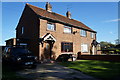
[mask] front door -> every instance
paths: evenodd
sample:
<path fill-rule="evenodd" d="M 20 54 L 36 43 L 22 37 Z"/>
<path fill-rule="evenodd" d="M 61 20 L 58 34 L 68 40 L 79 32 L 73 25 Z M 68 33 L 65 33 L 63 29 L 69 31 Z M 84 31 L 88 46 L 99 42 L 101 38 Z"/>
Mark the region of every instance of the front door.
<path fill-rule="evenodd" d="M 50 44 L 48 43 L 46 43 L 45 48 L 45 53 L 44 54 L 46 59 L 50 59 Z"/>
<path fill-rule="evenodd" d="M 46 45 L 46 55 L 47 53 L 46 57 L 47 59 L 51 59 L 52 51 L 52 44 L 53 46 L 52 42 L 47 42 Z"/>

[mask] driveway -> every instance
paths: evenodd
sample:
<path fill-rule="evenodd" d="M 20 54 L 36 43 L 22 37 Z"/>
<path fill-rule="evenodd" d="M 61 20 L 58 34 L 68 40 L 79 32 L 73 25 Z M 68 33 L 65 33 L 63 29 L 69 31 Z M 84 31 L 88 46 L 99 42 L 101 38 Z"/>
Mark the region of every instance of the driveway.
<path fill-rule="evenodd" d="M 17 73 L 18 75 L 29 79 L 30 80 L 99 80 L 97 79 L 96 79 L 90 76 L 83 74 L 82 72 L 71 69 L 68 68 L 60 65 L 56 63 L 41 63 L 43 64 L 38 64 L 37 68 L 35 69 L 25 69 L 18 72 Z"/>

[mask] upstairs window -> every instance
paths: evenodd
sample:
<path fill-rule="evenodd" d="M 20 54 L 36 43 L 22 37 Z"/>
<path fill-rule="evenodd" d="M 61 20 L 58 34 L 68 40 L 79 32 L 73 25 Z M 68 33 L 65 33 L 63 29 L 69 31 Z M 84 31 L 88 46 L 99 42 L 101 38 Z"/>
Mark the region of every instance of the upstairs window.
<path fill-rule="evenodd" d="M 55 31 L 55 23 L 49 22 L 47 24 L 47 30 Z"/>
<path fill-rule="evenodd" d="M 88 52 L 88 44 L 81 44 L 81 52 L 84 52 L 82 53 L 87 52 Z"/>
<path fill-rule="evenodd" d="M 91 38 L 94 38 L 95 35 L 92 31 L 91 34 Z"/>
<path fill-rule="evenodd" d="M 64 52 L 73 52 L 73 43 L 66 42 L 62 42 L 61 45 L 61 51 Z"/>
<path fill-rule="evenodd" d="M 80 35 L 86 37 L 87 36 L 87 32 L 84 30 L 80 30 Z"/>
<path fill-rule="evenodd" d="M 72 33 L 72 27 L 66 26 L 64 26 L 64 33 Z"/>
<path fill-rule="evenodd" d="M 24 32 L 24 27 L 22 26 L 21 30 L 21 34 L 25 33 Z"/>

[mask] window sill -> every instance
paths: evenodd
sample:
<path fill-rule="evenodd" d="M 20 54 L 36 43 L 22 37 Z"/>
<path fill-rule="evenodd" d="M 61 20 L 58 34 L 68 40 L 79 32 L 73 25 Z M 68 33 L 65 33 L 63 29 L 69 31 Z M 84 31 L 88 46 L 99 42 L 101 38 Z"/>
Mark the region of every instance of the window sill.
<path fill-rule="evenodd" d="M 73 34 L 71 33 L 63 32 L 63 34 Z"/>
<path fill-rule="evenodd" d="M 88 52 L 81 52 L 84 53 L 90 53 Z"/>
<path fill-rule="evenodd" d="M 80 36 L 83 37 L 88 37 L 86 36 Z"/>
<path fill-rule="evenodd" d="M 46 31 L 49 31 L 56 32 L 56 30 L 51 30 L 47 29 Z"/>
<path fill-rule="evenodd" d="M 67 52 L 61 51 L 63 52 L 60 53 L 69 53 Z M 72 50 L 71 52 L 73 52 Z"/>
<path fill-rule="evenodd" d="M 73 54 L 73 52 L 61 52 L 61 54 Z"/>

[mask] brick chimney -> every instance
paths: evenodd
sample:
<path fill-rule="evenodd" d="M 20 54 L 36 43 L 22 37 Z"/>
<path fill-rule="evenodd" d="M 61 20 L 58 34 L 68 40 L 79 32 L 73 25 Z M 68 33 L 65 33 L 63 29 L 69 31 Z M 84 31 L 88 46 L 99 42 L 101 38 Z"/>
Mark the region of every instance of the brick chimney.
<path fill-rule="evenodd" d="M 52 7 L 49 2 L 46 2 L 46 9 L 48 12 L 52 12 Z"/>
<path fill-rule="evenodd" d="M 71 15 L 70 11 L 67 11 L 66 16 L 71 19 Z"/>

